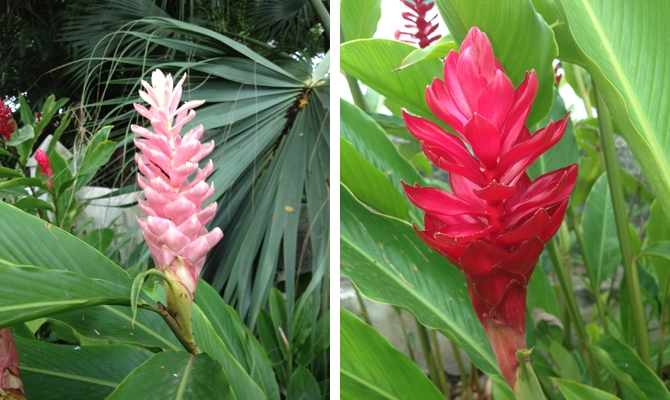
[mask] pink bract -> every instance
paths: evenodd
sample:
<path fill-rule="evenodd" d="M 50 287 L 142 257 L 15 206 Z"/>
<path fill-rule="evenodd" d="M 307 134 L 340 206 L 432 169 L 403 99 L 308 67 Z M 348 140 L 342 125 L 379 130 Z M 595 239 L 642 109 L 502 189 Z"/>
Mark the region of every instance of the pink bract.
<path fill-rule="evenodd" d="M 18 353 L 16 349 L 14 338 L 9 327 L 0 329 L 0 388 L 6 391 L 17 390 L 23 392 L 23 384 L 20 378 Z"/>
<path fill-rule="evenodd" d="M 425 211 L 424 230 L 415 229 L 421 238 L 461 270 L 465 276 L 473 307 L 492 345 L 503 375 L 510 386 L 514 387 L 515 373 L 519 363 L 516 357 L 517 350 L 526 348 L 525 338 L 527 286 L 544 245 L 558 230 L 568 205 L 569 197 L 577 178 L 577 165 L 571 165 L 541 176 L 531 182 L 526 170 L 538 157 L 559 142 L 568 124 L 568 115 L 531 135 L 525 124 L 538 88 L 536 75 L 532 70 L 516 89 L 494 56 L 493 49 L 486 35 L 474 26 L 461 45 L 460 53 L 451 50 L 445 62 L 444 81 L 436 78 L 426 90 L 427 103 L 432 112 L 459 135 L 445 131 L 435 123 L 402 112 L 408 129 L 420 141 L 424 152 L 431 161 L 448 172 L 452 194 L 439 189 L 404 185 L 407 196 L 416 206 Z"/>
<path fill-rule="evenodd" d="M 185 74 L 174 88 L 171 74 L 165 76 L 159 69 L 152 73 L 152 84 L 142 81 L 145 91 L 139 90 L 140 95 L 150 106 L 149 110 L 140 104 L 134 104 L 136 110 L 151 122 L 153 131 L 137 125 L 132 126 L 131 130 L 142 138 L 135 139 L 135 144 L 142 152 L 135 155 L 139 170 L 138 184 L 144 191 L 146 200 L 138 200 L 140 208 L 148 215 L 137 219 L 157 267 L 163 271 L 170 267 L 194 297 L 198 278 L 207 254 L 224 236 L 218 227 L 208 232 L 206 225 L 213 218 L 216 211 L 216 202 L 202 208 L 202 204 L 214 193 L 214 187 L 205 181 L 214 168 L 211 160 L 201 169 L 198 163 L 213 151 L 214 141 L 203 144 L 199 140 L 205 130 L 201 124 L 181 136 L 182 127 L 196 116 L 193 108 L 200 106 L 204 101 L 190 101 L 179 106 Z M 187 179 L 194 174 L 192 180 Z"/>

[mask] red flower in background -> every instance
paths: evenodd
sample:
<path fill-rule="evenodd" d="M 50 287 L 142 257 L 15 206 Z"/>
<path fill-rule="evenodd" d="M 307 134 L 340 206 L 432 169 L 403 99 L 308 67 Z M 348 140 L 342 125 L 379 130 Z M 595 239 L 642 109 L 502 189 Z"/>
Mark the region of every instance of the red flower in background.
<path fill-rule="evenodd" d="M 40 149 L 35 152 L 34 157 L 42 173 L 46 174 L 50 178 L 52 178 L 53 174 L 50 164 L 50 161 L 47 155 L 44 151 Z M 47 179 L 46 183 L 49 188 L 52 189 L 52 179 Z"/>
<path fill-rule="evenodd" d="M 12 111 L 10 107 L 3 101 L 5 100 L 0 99 L 0 134 L 5 142 L 9 142 L 11 135 L 15 129 L 15 124 L 13 120 Z"/>
<path fill-rule="evenodd" d="M 432 23 L 437 17 L 436 13 L 432 18 L 428 19 L 428 12 L 433 9 L 435 2 L 428 3 L 424 0 L 401 0 L 404 4 L 412 10 L 412 12 L 403 12 L 402 15 L 405 20 L 410 22 L 404 26 L 413 32 L 404 32 L 397 30 L 395 34 L 395 39 L 404 41 L 411 44 L 418 44 L 420 48 L 425 48 L 442 36 L 438 34 L 431 36 L 439 26 L 439 22 Z M 410 37 L 407 39 L 401 39 L 402 35 Z"/>
<path fill-rule="evenodd" d="M 488 336 L 505 379 L 513 388 L 518 362 L 515 351 L 525 348 L 526 300 L 527 285 L 544 245 L 557 231 L 562 221 L 577 175 L 577 164 L 545 174 L 532 181 L 525 171 L 539 156 L 560 141 L 568 122 L 568 115 L 558 122 L 553 122 L 531 135 L 525 124 L 537 91 L 537 80 L 534 70 L 530 72 L 516 90 L 495 57 L 489 40 L 478 28 L 473 27 L 461 45 L 460 54 L 452 50 L 445 61 L 444 82 L 436 78 L 426 90 L 427 104 L 433 113 L 452 128 L 459 136 L 445 131 L 434 123 L 402 112 L 409 131 L 420 140 L 424 152 L 431 161 L 448 172 L 452 193 L 433 188 L 404 185 L 407 196 L 416 206 L 425 211 L 424 230 L 415 229 L 422 239 L 460 269 L 465 276 L 473 307 Z"/>

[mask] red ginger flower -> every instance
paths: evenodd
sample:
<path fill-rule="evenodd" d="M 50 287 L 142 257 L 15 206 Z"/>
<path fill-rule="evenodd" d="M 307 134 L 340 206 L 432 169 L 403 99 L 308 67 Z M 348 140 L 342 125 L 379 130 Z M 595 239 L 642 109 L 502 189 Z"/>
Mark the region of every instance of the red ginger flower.
<path fill-rule="evenodd" d="M 526 300 L 527 285 L 544 245 L 557 231 L 562 221 L 577 175 L 577 165 L 572 165 L 543 175 L 531 182 L 525 171 L 539 156 L 560 141 L 568 122 L 568 115 L 531 135 L 525 124 L 537 90 L 537 80 L 534 70 L 530 72 L 516 90 L 500 64 L 494 57 L 491 45 L 485 34 L 474 26 L 462 43 L 460 54 L 452 50 L 445 61 L 444 82 L 436 78 L 426 91 L 427 103 L 432 112 L 459 134 L 460 138 L 429 121 L 402 112 L 409 131 L 420 140 L 424 152 L 431 161 L 448 172 L 452 193 L 433 188 L 404 185 L 407 196 L 416 206 L 425 211 L 424 230 L 415 229 L 421 238 L 461 270 L 465 276 L 473 307 L 492 345 L 503 375 L 513 389 L 518 364 L 515 351 L 525 348 Z"/>
<path fill-rule="evenodd" d="M 216 211 L 216 202 L 201 209 L 202 203 L 214 193 L 214 185 L 208 185 L 205 180 L 213 170 L 213 164 L 211 160 L 201 169 L 198 162 L 211 153 L 214 148 L 214 141 L 202 144 L 199 140 L 205 130 L 201 124 L 180 137 L 181 128 L 195 117 L 194 109 L 205 101 L 188 101 L 178 108 L 186 75 L 174 87 L 171 75 L 164 76 L 160 69 L 152 73 L 152 86 L 142 80 L 146 92 L 140 90 L 141 97 L 151 105 L 150 110 L 139 104 L 134 104 L 135 109 L 143 116 L 151 121 L 154 131 L 135 125 L 130 128 L 142 139 L 135 139 L 135 144 L 143 152 L 135 155 L 139 170 L 138 184 L 144 191 L 147 200 L 138 199 L 139 207 L 146 213 L 148 217 L 137 219 L 156 265 L 158 269 L 181 282 L 187 288 L 191 298 L 195 297 L 197 280 L 208 252 L 224 235 L 218 227 L 208 232 L 205 225 L 213 218 Z M 191 182 L 187 179 L 195 173 Z"/>
<path fill-rule="evenodd" d="M 18 399 L 26 399 L 23 395 L 23 384 L 20 377 L 19 366 L 19 359 L 15 344 L 14 338 L 9 327 L 0 329 L 0 389 L 8 394 L 7 398 Z"/>
<path fill-rule="evenodd" d="M 10 141 L 11 135 L 15 129 L 15 125 L 11 109 L 4 101 L 5 100 L 0 99 L 0 135 L 3 139 L 6 142 Z"/>
<path fill-rule="evenodd" d="M 35 152 L 34 157 L 41 171 L 50 178 L 52 178 L 53 174 L 50 164 L 50 161 L 47 155 L 44 151 L 40 149 Z M 46 183 L 49 188 L 52 189 L 52 179 L 47 179 Z"/>
<path fill-rule="evenodd" d="M 442 36 L 438 34 L 430 37 L 438 27 L 439 23 L 432 24 L 437 17 L 437 14 L 428 20 L 428 12 L 433 9 L 435 3 L 428 3 L 424 0 L 416 0 L 412 1 L 402 0 L 403 3 L 413 11 L 411 12 L 403 12 L 402 15 L 409 23 L 404 26 L 416 32 L 404 32 L 397 30 L 395 34 L 395 39 L 399 41 L 402 35 L 409 36 L 410 39 L 402 40 L 411 44 L 418 44 L 420 48 L 425 48 Z"/>

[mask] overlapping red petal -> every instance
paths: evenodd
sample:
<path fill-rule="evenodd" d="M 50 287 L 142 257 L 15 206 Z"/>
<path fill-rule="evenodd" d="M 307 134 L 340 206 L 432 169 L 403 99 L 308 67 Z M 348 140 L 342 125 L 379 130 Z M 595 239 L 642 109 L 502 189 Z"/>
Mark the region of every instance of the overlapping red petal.
<path fill-rule="evenodd" d="M 436 78 L 426 91 L 426 101 L 431 111 L 458 135 L 444 131 L 438 124 L 402 112 L 409 131 L 420 141 L 427 158 L 448 172 L 452 194 L 437 188 L 411 186 L 403 183 L 408 198 L 418 207 L 426 212 L 423 231 L 415 229 L 421 238 L 457 266 L 465 275 L 474 309 L 492 344 L 504 377 L 513 388 L 517 364 L 516 351 L 525 347 L 526 288 L 545 243 L 556 233 L 561 223 L 577 178 L 577 165 L 568 166 L 541 176 L 532 181 L 525 171 L 536 159 L 560 141 L 569 122 L 568 115 L 531 134 L 525 125 L 537 91 L 537 78 L 534 71 L 529 72 L 516 90 L 495 57 L 490 42 L 484 33 L 473 27 L 461 46 L 460 53 L 452 51 L 445 60 L 444 81 Z"/>

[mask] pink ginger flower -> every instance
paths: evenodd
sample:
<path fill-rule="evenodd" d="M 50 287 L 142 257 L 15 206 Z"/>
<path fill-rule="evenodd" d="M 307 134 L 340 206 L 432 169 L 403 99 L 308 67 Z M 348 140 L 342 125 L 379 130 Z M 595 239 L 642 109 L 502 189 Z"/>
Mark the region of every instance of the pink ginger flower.
<path fill-rule="evenodd" d="M 432 23 L 437 18 L 438 14 L 435 14 L 432 18 L 428 18 L 428 14 L 436 4 L 432 2 L 428 3 L 424 0 L 400 0 L 413 12 L 403 12 L 402 16 L 409 23 L 403 26 L 411 31 L 406 33 L 398 29 L 395 33 L 395 39 L 404 41 L 411 44 L 418 44 L 420 48 L 424 48 L 441 38 L 440 34 L 431 35 L 438 29 L 439 22 Z M 407 39 L 400 38 L 407 35 Z"/>
<path fill-rule="evenodd" d="M 568 122 L 568 115 L 558 122 L 553 122 L 531 135 L 525 124 L 537 91 L 537 79 L 533 70 L 516 89 L 495 57 L 489 39 L 477 28 L 473 26 L 461 46 L 459 54 L 452 50 L 446 58 L 443 81 L 436 78 L 426 91 L 427 104 L 433 113 L 453 129 L 459 136 L 445 131 L 435 123 L 402 112 L 409 131 L 420 141 L 423 151 L 432 162 L 449 173 L 451 193 L 435 188 L 404 185 L 407 196 L 416 206 L 425 211 L 424 230 L 415 229 L 424 242 L 443 255 L 464 273 L 475 313 L 483 326 L 492 346 L 503 376 L 513 389 L 519 364 L 516 354 L 518 350 L 525 349 L 526 299 L 527 286 L 544 246 L 559 229 L 577 178 L 577 164 L 568 166 L 541 176 L 532 182 L 525 170 L 541 155 L 560 141 Z"/>
<path fill-rule="evenodd" d="M 158 269 L 181 281 L 194 299 L 199 275 L 208 252 L 224 236 L 218 226 L 208 233 L 206 226 L 216 212 L 216 202 L 201 208 L 203 202 L 213 194 L 214 188 L 205 181 L 214 168 L 211 159 L 201 170 L 198 163 L 214 150 L 214 141 L 203 144 L 199 141 L 204 129 L 201 124 L 180 137 L 181 128 L 195 117 L 194 108 L 204 104 L 203 100 L 186 102 L 178 108 L 186 75 L 174 87 L 171 75 L 164 76 L 160 69 L 152 73 L 152 86 L 142 80 L 146 92 L 139 90 L 140 96 L 150 104 L 150 110 L 139 104 L 134 104 L 136 110 L 151 122 L 154 131 L 135 125 L 130 128 L 142 138 L 135 139 L 135 144 L 143 152 L 136 154 L 136 161 L 139 167 L 138 184 L 144 191 L 146 200 L 138 199 L 139 206 L 148 216 L 136 218 Z M 189 182 L 188 177 L 195 173 L 195 177 Z"/>
<path fill-rule="evenodd" d="M 0 329 L 0 389 L 8 393 L 10 399 L 26 399 L 23 395 L 24 388 L 20 377 L 19 366 L 19 359 L 15 344 L 14 338 L 9 327 Z"/>
<path fill-rule="evenodd" d="M 44 151 L 40 149 L 35 152 L 34 157 L 37 162 L 39 167 L 42 172 L 50 178 L 46 182 L 47 186 L 51 189 L 53 189 L 52 184 L 52 179 L 53 173 L 50 165 L 50 161 L 47 155 Z"/>
<path fill-rule="evenodd" d="M 0 99 L 0 135 L 3 139 L 6 142 L 10 141 L 11 135 L 15 131 L 15 126 L 11 109 L 4 101 L 5 100 Z"/>

